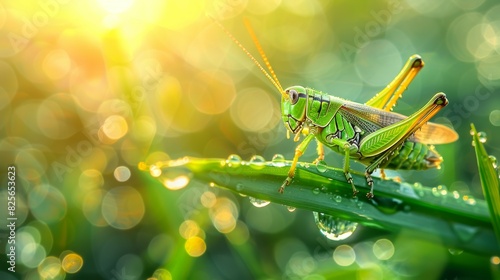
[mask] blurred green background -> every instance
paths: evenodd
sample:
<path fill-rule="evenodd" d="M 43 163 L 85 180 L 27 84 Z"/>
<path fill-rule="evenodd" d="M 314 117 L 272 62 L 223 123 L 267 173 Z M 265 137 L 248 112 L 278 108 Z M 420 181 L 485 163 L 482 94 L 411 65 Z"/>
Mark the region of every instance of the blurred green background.
<path fill-rule="evenodd" d="M 390 82 L 411 54 L 420 54 L 426 64 L 394 111 L 410 115 L 440 90 L 446 93 L 451 103 L 433 121 L 450 125 L 461 135 L 458 142 L 437 147 L 444 159 L 441 170 L 393 172 L 387 174 L 429 186 L 443 185 L 462 194 L 482 198 L 475 157 L 469 134 L 469 122 L 488 135 L 487 149 L 497 157 L 500 120 L 500 4 L 494 0 L 412 1 L 368 1 L 358 4 L 350 1 L 210 0 L 133 1 L 103 0 L 93 1 L 49 0 L 34 2 L 8 1 L 0 2 L 0 148 L 1 160 L 0 223 L 7 223 L 7 167 L 16 166 L 16 273 L 9 273 L 6 254 L 0 255 L 0 279 L 211 279 L 291 278 L 324 279 L 335 277 L 350 279 L 422 278 L 475 279 L 498 270 L 499 256 L 477 256 L 443 247 L 437 238 L 434 242 L 415 240 L 405 231 L 395 235 L 359 226 L 352 236 L 342 241 L 330 241 L 317 230 L 312 213 L 275 204 L 257 208 L 247 198 L 196 182 L 172 182 L 164 187 L 148 174 L 137 170 L 140 162 L 152 163 L 186 156 L 227 158 L 232 153 L 247 159 L 257 154 L 268 160 L 278 153 L 291 160 L 295 143 L 287 138 L 280 120 L 279 97 L 272 85 L 225 33 L 205 15 L 216 18 L 255 55 L 259 56 L 241 19 L 249 19 L 283 86 L 304 85 L 363 104 Z M 326 161 L 331 165 L 341 167 L 341 157 L 328 151 Z M 8 253 L 8 231 L 2 226 L 0 246 Z M 312 148 L 301 160 L 311 161 L 316 157 Z M 353 169 L 364 170 L 358 163 Z"/>

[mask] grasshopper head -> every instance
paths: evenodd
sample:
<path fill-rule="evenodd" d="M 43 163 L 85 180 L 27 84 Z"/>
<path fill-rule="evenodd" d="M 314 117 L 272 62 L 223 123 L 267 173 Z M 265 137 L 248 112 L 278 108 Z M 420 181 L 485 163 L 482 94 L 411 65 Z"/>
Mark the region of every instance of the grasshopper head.
<path fill-rule="evenodd" d="M 301 131 L 304 122 L 306 117 L 306 112 L 307 96 L 306 89 L 301 86 L 293 86 L 286 89 L 284 95 L 283 93 L 281 104 L 282 118 L 285 125 L 291 132 L 295 134 Z"/>

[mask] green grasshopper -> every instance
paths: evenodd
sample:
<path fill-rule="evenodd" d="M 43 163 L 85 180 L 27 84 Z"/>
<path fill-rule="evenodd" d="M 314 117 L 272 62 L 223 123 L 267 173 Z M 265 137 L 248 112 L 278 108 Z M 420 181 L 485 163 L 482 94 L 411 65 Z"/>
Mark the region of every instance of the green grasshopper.
<path fill-rule="evenodd" d="M 295 135 L 294 140 L 298 142 L 302 133 L 305 137 L 296 149 L 287 177 L 279 189 L 280 194 L 293 181 L 299 157 L 303 155 L 307 147 L 314 138 L 316 139 L 318 158 L 312 163 L 318 163 L 324 159 L 324 146 L 344 155 L 343 169 L 347 182 L 351 184 L 354 196 L 358 193 L 350 173 L 350 158 L 366 165 L 365 176 L 370 189 L 366 196 L 373 199 L 373 180 L 371 175 L 377 168 L 381 168 L 382 177 L 386 178 L 383 169 L 422 170 L 441 167 L 442 158 L 432 144 L 450 143 L 458 139 L 457 132 L 443 125 L 428 122 L 437 112 L 447 105 L 448 101 L 444 93 L 437 93 L 419 110 L 408 117 L 391 111 L 408 86 L 425 64 L 419 55 L 414 55 L 410 57 L 400 72 L 389 85 L 364 104 L 357 103 L 327 94 L 307 87 L 295 86 L 283 89 L 249 23 L 245 21 L 246 26 L 261 56 L 269 71 L 269 74 L 243 45 L 228 31 L 220 23 L 215 21 L 224 31 L 246 54 L 259 68 L 271 82 L 281 95 L 281 115 L 289 136 L 290 132 Z"/>

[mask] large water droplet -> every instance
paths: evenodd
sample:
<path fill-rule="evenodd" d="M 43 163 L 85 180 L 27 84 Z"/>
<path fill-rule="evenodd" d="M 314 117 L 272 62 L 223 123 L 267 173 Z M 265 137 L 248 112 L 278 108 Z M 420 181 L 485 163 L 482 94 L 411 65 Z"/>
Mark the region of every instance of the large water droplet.
<path fill-rule="evenodd" d="M 254 206 L 259 208 L 264 207 L 270 204 L 270 201 L 268 201 L 252 197 L 248 197 L 253 206 L 254 204 Z"/>
<path fill-rule="evenodd" d="M 291 206 L 287 206 L 287 210 L 290 212 L 294 212 L 296 209 L 296 208 Z"/>
<path fill-rule="evenodd" d="M 312 192 L 314 193 L 312 194 L 319 194 L 320 192 L 320 188 L 314 188 Z"/>
<path fill-rule="evenodd" d="M 226 160 L 226 162 L 227 166 L 232 167 L 237 167 L 241 165 L 242 160 L 240 156 L 235 154 L 230 154 Z"/>
<path fill-rule="evenodd" d="M 327 171 L 327 166 L 326 162 L 325 162 L 321 160 L 316 163 L 316 167 L 318 171 L 322 173 Z"/>
<path fill-rule="evenodd" d="M 480 142 L 482 143 L 486 143 L 487 140 L 487 136 L 485 132 L 478 132 L 478 137 Z"/>
<path fill-rule="evenodd" d="M 254 155 L 250 160 L 249 162 L 251 167 L 255 169 L 260 169 L 264 168 L 265 162 L 265 160 L 262 156 L 258 155 Z"/>
<path fill-rule="evenodd" d="M 281 154 L 275 154 L 272 158 L 272 165 L 278 167 L 284 167 L 286 165 L 285 161 L 286 161 L 284 156 Z"/>
<path fill-rule="evenodd" d="M 316 225 L 322 234 L 329 239 L 335 241 L 344 240 L 351 236 L 356 229 L 358 223 L 341 219 L 333 216 L 322 213 L 314 212 L 313 213 Z"/>
<path fill-rule="evenodd" d="M 376 197 L 371 200 L 371 201 L 373 205 L 375 205 L 378 210 L 386 214 L 393 214 L 400 210 L 404 208 L 403 201 L 399 199 L 382 197 Z"/>

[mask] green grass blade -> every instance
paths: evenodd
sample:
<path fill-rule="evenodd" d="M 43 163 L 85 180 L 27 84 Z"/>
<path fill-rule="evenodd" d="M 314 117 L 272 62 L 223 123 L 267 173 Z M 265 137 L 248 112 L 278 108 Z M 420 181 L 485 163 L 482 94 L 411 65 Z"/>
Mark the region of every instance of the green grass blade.
<path fill-rule="evenodd" d="M 290 161 L 278 162 L 261 161 L 257 162 L 236 161 L 227 161 L 223 159 L 203 159 L 186 157 L 180 160 L 160 163 L 162 173 L 157 179 L 161 182 L 174 182 L 180 177 L 182 182 L 187 178 L 215 186 L 221 187 L 245 195 L 281 204 L 336 216 L 342 219 L 357 222 L 363 225 L 395 232 L 402 230 L 409 230 L 424 239 L 437 237 L 447 246 L 487 255 L 498 254 L 500 248 L 496 243 L 487 206 L 484 200 L 473 199 L 468 196 L 462 196 L 455 192 L 451 193 L 442 188 L 433 188 L 374 178 L 375 190 L 375 198 L 369 201 L 364 195 L 369 191 L 364 174 L 352 173 L 354 182 L 360 193 L 353 199 L 351 186 L 346 181 L 342 170 L 325 166 L 318 167 L 312 164 L 299 163 L 296 175 L 291 185 L 286 188 L 284 194 L 278 193 L 278 188 L 286 177 Z M 142 170 L 149 170 L 147 166 L 142 166 Z"/>
<path fill-rule="evenodd" d="M 476 155 L 479 173 L 484 196 L 491 216 L 492 225 L 498 241 L 500 241 L 500 194 L 498 173 L 496 169 L 497 165 L 496 158 L 487 154 L 486 150 L 483 144 L 484 141 L 481 136 L 476 130 L 474 124 L 471 124 L 471 132 L 473 139 L 474 147 Z"/>

